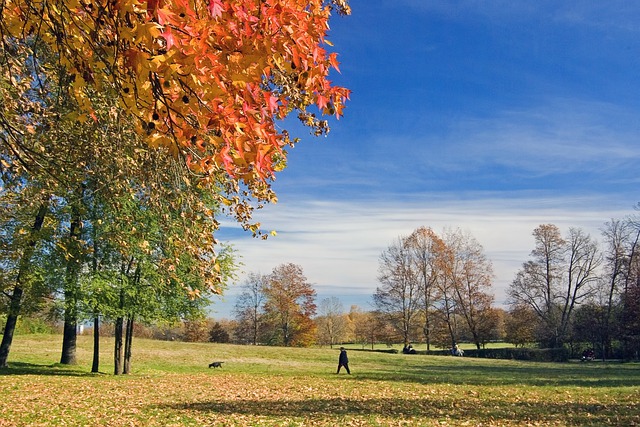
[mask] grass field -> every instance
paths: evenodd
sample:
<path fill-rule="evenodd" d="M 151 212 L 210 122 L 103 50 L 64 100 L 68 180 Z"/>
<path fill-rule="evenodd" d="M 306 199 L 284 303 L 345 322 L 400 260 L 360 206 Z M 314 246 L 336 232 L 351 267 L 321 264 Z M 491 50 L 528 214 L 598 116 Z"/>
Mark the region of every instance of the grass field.
<path fill-rule="evenodd" d="M 78 349 L 79 364 L 74 367 L 58 366 L 61 337 L 45 335 L 23 335 L 15 337 L 8 368 L 0 370 L 0 426 L 390 426 L 640 426 L 640 364 L 571 363 L 555 364 L 349 351 L 352 375 L 335 375 L 338 353 L 336 349 L 299 349 L 134 340 L 133 374 L 114 377 L 111 358 L 112 340 L 101 342 L 102 374 L 90 374 L 91 342 L 89 337 L 80 337 Z M 215 360 L 225 361 L 221 369 L 208 369 L 207 364 Z"/>

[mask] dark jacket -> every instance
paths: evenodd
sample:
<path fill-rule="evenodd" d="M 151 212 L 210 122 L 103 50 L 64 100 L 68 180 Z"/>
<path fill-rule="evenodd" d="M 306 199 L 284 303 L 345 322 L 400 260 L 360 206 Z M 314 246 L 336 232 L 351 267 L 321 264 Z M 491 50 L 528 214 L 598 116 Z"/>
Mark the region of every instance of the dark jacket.
<path fill-rule="evenodd" d="M 339 360 L 339 364 L 343 365 L 347 365 L 348 363 L 348 358 L 346 350 L 341 350 L 340 353 Z"/>

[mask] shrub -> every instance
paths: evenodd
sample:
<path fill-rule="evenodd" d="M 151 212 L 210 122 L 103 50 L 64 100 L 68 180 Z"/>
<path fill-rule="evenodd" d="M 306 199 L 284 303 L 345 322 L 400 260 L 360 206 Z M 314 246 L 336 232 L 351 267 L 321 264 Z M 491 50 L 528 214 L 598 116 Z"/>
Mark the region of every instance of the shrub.
<path fill-rule="evenodd" d="M 570 351 L 565 348 L 550 348 L 546 349 L 528 348 L 496 348 L 494 349 L 465 349 L 465 357 L 489 358 L 494 359 L 507 359 L 546 362 L 565 362 L 569 360 Z M 451 353 L 447 350 L 438 350 L 440 351 L 418 352 L 424 354 L 447 355 Z"/>

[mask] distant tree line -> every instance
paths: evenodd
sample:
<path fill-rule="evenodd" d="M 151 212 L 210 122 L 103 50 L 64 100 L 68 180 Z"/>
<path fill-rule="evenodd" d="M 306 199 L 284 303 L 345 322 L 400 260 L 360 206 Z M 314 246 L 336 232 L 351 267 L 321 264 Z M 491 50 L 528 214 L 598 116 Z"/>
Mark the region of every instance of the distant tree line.
<path fill-rule="evenodd" d="M 373 311 L 351 306 L 347 311 L 339 299 L 333 296 L 316 302 L 316 292 L 299 265 L 290 263 L 277 266 L 268 274 L 250 273 L 241 285 L 232 319 L 215 321 L 204 317 L 194 300 L 176 311 L 167 311 L 163 317 L 142 316 L 148 326 L 138 325 L 137 334 L 159 339 L 263 345 L 294 346 L 358 344 L 364 348 L 384 344 L 411 343 L 426 350 L 450 348 L 457 343 L 473 343 L 479 350 L 491 342 L 508 342 L 518 347 L 565 348 L 575 355 L 588 348 L 595 349 L 597 357 L 637 359 L 640 348 L 640 276 L 637 247 L 640 236 L 640 221 L 632 216 L 623 220 L 612 220 L 603 226 L 601 244 L 580 229 L 570 228 L 564 237 L 557 226 L 543 223 L 533 231 L 534 248 L 515 276 L 508 289 L 508 309 L 496 308 L 493 303 L 491 262 L 486 258 L 482 246 L 469 234 L 460 230 L 445 230 L 440 236 L 428 227 L 421 227 L 393 242 L 380 255 L 377 288 L 372 297 Z M 183 316 L 179 326 L 157 326 L 179 312 L 183 315 L 187 306 L 194 308 L 194 316 Z M 118 331 L 117 316 L 107 316 L 110 331 Z M 85 319 L 92 311 L 83 309 Z M 177 307 L 178 299 L 168 299 Z"/>
<path fill-rule="evenodd" d="M 1 329 L 0 368 L 7 366 L 13 339 L 21 317 L 49 310 L 62 327 L 61 364 L 75 364 L 78 328 L 91 321 L 95 332 L 93 372 L 98 370 L 100 322 L 113 325 L 115 374 L 130 370 L 132 339 L 137 325 L 202 318 L 208 295 L 222 294 L 235 269 L 231 249 L 215 240 L 221 216 L 234 219 L 245 231 L 266 238 L 252 217 L 253 210 L 277 200 L 271 183 L 286 164 L 287 148 L 299 141 L 278 125 L 291 112 L 318 137 L 329 132 L 329 122 L 318 116 L 341 116 L 350 90 L 330 84 L 329 69 L 338 69 L 337 53 L 327 51 L 324 39 L 331 11 L 347 16 L 351 11 L 345 0 L 320 1 L 312 8 L 304 2 L 284 1 L 273 7 L 266 3 L 248 14 L 245 10 L 251 2 L 223 1 L 190 3 L 198 13 L 182 13 L 185 2 L 110 2 L 46 1 L 40 2 L 0 3 L 0 306 Z M 290 345 L 303 335 L 289 325 L 311 328 L 298 319 L 279 318 L 279 339 Z M 292 31 L 275 31 L 268 37 L 254 37 L 255 27 L 265 25 Z M 205 60 L 209 67 L 192 67 Z"/>
<path fill-rule="evenodd" d="M 316 315 L 312 320 L 315 338 L 297 341 L 331 346 L 346 342 L 372 346 L 381 343 L 423 343 L 426 348 L 449 348 L 460 342 L 473 343 L 479 350 L 489 342 L 504 341 L 518 346 L 533 345 L 542 348 L 567 348 L 575 353 L 590 347 L 602 358 L 637 358 L 640 353 L 640 277 L 638 249 L 640 222 L 634 215 L 622 220 L 612 220 L 603 225 L 601 243 L 579 228 L 570 228 L 564 237 L 554 224 L 543 224 L 533 230 L 534 246 L 529 260 L 524 261 L 508 288 L 508 309 L 495 308 L 492 287 L 493 275 L 491 262 L 486 258 L 482 246 L 469 234 L 460 230 L 447 230 L 440 236 L 430 228 L 421 227 L 393 242 L 380 256 L 377 287 L 372 299 L 374 310 L 365 311 L 354 305 L 347 314 L 339 299 L 334 297 L 320 301 Z M 279 291 L 270 290 L 278 280 L 277 268 L 270 276 L 249 275 L 236 308 L 230 340 L 237 343 L 292 345 L 293 341 L 285 341 L 284 328 L 276 320 L 278 315 L 273 309 Z M 293 307 L 294 297 L 287 297 Z"/>
<path fill-rule="evenodd" d="M 531 259 L 523 264 L 511 285 L 509 291 L 511 310 L 520 320 L 520 324 L 508 325 L 508 336 L 515 341 L 534 340 L 544 347 L 589 346 L 602 358 L 612 358 L 637 359 L 640 354 L 640 255 L 638 246 L 640 235 L 640 222 L 635 215 L 623 220 L 612 220 L 603 225 L 601 245 L 580 229 L 571 228 L 565 236 L 552 224 L 541 225 L 534 230 L 535 247 L 531 253 Z"/>

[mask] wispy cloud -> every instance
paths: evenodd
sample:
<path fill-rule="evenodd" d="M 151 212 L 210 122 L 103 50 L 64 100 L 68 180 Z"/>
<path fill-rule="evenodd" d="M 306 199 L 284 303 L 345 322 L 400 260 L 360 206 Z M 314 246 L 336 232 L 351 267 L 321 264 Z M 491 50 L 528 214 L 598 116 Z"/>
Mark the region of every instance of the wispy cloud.
<path fill-rule="evenodd" d="M 447 191 L 484 188 L 498 189 L 505 185 L 499 181 L 508 177 L 510 190 L 559 189 L 569 186 L 578 191 L 599 187 L 606 191 L 625 192 L 636 191 L 632 186 L 638 181 L 637 165 L 640 160 L 640 146 L 637 142 L 640 124 L 636 119 L 636 112 L 612 104 L 574 99 L 546 99 L 529 106 L 480 114 L 443 118 L 438 131 L 433 129 L 418 116 L 412 125 L 381 132 L 364 131 L 354 142 L 351 134 L 321 144 L 306 143 L 294 148 L 291 162 L 293 179 L 288 179 L 289 170 L 275 184 L 276 188 L 299 194 L 319 190 L 329 197 L 366 198 L 375 193 L 394 193 L 402 195 L 434 190 Z"/>
<path fill-rule="evenodd" d="M 301 265 L 310 282 L 325 296 L 346 296 L 353 302 L 354 295 L 358 295 L 362 304 L 366 304 L 376 289 L 379 254 L 399 237 L 407 235 L 419 226 L 428 226 L 440 233 L 446 228 L 460 228 L 469 232 L 482 244 L 488 257 L 494 264 L 495 276 L 494 288 L 497 304 L 504 304 L 506 288 L 533 248 L 532 230 L 540 224 L 553 223 L 566 232 L 569 227 L 580 227 L 598 239 L 600 229 L 610 218 L 623 218 L 632 212 L 633 200 L 627 205 L 598 196 L 588 197 L 560 197 L 549 194 L 530 194 L 506 198 L 501 194 L 482 194 L 462 200 L 458 194 L 442 195 L 416 194 L 412 199 L 396 205 L 386 200 L 353 201 L 335 200 L 304 200 L 288 201 L 262 212 L 260 219 L 266 227 L 278 230 L 278 235 L 265 241 L 231 233 L 234 225 L 227 223 L 220 234 L 220 239 L 233 235 L 228 241 L 233 244 L 242 257 L 244 273 L 251 272 L 268 273 L 279 264 L 292 262 Z M 237 293 L 237 288 L 231 288 L 229 294 Z"/>
<path fill-rule="evenodd" d="M 637 164 L 640 159 L 640 147 L 637 143 L 637 135 L 640 130 L 634 113 L 609 104 L 562 99 L 533 107 L 499 112 L 492 117 L 478 118 L 469 117 L 453 124 L 450 133 L 441 142 L 442 158 L 424 155 L 430 160 L 432 168 L 440 164 L 452 167 L 485 167 L 492 164 L 516 168 L 525 173 L 539 175 L 578 173 L 583 175 L 615 171 L 619 174 L 630 161 Z M 411 144 L 415 148 L 433 145 L 435 141 L 426 144 Z"/>
<path fill-rule="evenodd" d="M 323 295 L 367 302 L 377 286 L 378 259 L 382 251 L 398 237 L 426 225 L 441 233 L 445 227 L 467 229 L 482 245 L 494 265 L 496 301 L 503 304 L 505 290 L 533 247 L 532 229 L 543 223 L 554 223 L 566 232 L 569 227 L 579 227 L 599 238 L 599 228 L 610 219 L 628 216 L 638 199 L 640 150 L 637 99 L 637 59 L 640 6 L 618 0 L 606 4 L 584 0 L 569 2 L 510 0 L 382 0 L 377 3 L 353 0 L 354 15 L 333 25 L 332 36 L 344 62 L 338 81 L 354 91 L 344 119 L 334 123 L 329 138 L 314 142 L 309 136 L 289 154 L 290 165 L 273 184 L 280 201 L 255 214 L 266 230 L 276 229 L 278 235 L 265 241 L 253 239 L 227 221 L 217 237 L 234 245 L 242 257 L 245 271 L 267 273 L 281 263 L 299 263 L 310 280 Z"/>

